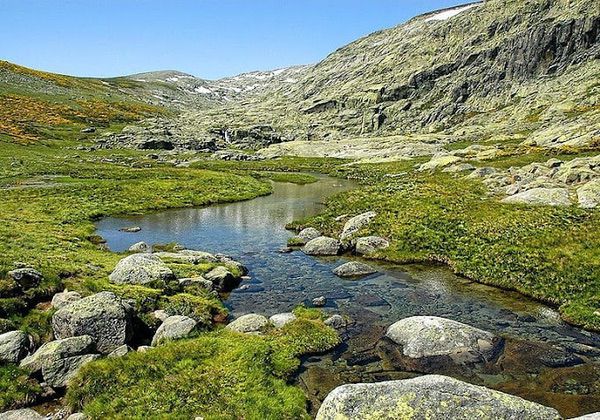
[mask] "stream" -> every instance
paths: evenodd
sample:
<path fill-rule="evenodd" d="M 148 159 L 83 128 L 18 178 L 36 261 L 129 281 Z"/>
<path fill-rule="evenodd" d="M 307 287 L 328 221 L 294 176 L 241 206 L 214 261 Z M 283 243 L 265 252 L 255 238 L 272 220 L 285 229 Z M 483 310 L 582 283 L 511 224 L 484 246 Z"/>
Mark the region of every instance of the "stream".
<path fill-rule="evenodd" d="M 432 315 L 449 318 L 496 333 L 508 339 L 502 361 L 494 366 L 484 366 L 468 371 L 451 370 L 438 372 L 524 397 L 557 408 L 564 416 L 573 416 L 600 410 L 600 335 L 571 326 L 561 321 L 556 311 L 521 295 L 478 284 L 455 275 L 447 267 L 428 265 L 398 265 L 368 262 L 379 270 L 377 274 L 358 280 L 343 280 L 332 274 L 332 269 L 354 257 L 313 258 L 297 251 L 287 254 L 278 252 L 292 234 L 284 228 L 285 223 L 319 213 L 327 196 L 356 187 L 353 181 L 322 177 L 318 182 L 306 185 L 274 183 L 273 194 L 248 201 L 197 208 L 171 210 L 140 216 L 106 218 L 97 223 L 97 231 L 106 241 L 111 250 L 121 252 L 140 240 L 150 244 L 176 242 L 192 249 L 228 254 L 248 267 L 251 279 L 232 292 L 225 303 L 234 317 L 248 313 L 273 314 L 290 311 L 300 303 L 310 304 L 312 299 L 321 295 L 327 298 L 326 311 L 345 315 L 352 321 L 344 335 L 344 344 L 333 352 L 306 358 L 295 381 L 305 390 L 314 411 L 330 390 L 343 383 L 400 379 L 417 376 L 413 373 L 398 370 L 380 342 L 388 326 L 405 317 L 417 315 Z M 136 225 L 142 228 L 138 233 L 119 232 L 120 228 Z"/>

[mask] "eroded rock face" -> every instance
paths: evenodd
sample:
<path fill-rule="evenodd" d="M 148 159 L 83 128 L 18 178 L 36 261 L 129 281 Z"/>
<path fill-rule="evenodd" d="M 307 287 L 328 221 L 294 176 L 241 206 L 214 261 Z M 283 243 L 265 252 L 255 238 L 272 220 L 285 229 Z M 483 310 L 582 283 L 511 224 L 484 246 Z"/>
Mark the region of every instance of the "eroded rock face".
<path fill-rule="evenodd" d="M 90 335 L 96 342 L 98 351 L 107 354 L 122 345 L 128 343 L 132 335 L 132 308 L 111 292 L 102 292 L 79 300 L 61 308 L 53 315 L 52 324 L 55 337 L 59 339 L 84 335 Z"/>
<path fill-rule="evenodd" d="M 166 318 L 157 330 L 152 340 L 152 346 L 157 346 L 162 340 L 173 340 L 187 337 L 196 327 L 197 323 L 196 321 L 186 316 L 178 315 L 173 315 Z"/>
<path fill-rule="evenodd" d="M 381 237 L 375 236 L 369 236 L 356 239 L 355 248 L 355 253 L 362 255 L 368 255 L 380 250 L 384 249 L 389 247 L 389 242 L 385 239 Z"/>
<path fill-rule="evenodd" d="M 340 237 L 341 240 L 344 241 L 349 239 L 356 233 L 361 229 L 369 224 L 377 215 L 377 213 L 373 211 L 369 211 L 353 217 L 346 222 Z"/>
<path fill-rule="evenodd" d="M 150 283 L 162 283 L 174 279 L 174 274 L 170 269 L 160 258 L 155 255 L 147 254 L 135 254 L 124 258 L 117 264 L 113 272 L 110 274 L 109 279 L 112 283 L 119 284 L 135 284 L 142 285 Z"/>
<path fill-rule="evenodd" d="M 447 357 L 451 359 L 453 363 L 460 364 L 481 362 L 493 359 L 496 355 L 503 340 L 491 333 L 459 322 L 443 318 L 430 316 L 416 316 L 403 319 L 390 326 L 386 333 L 386 337 L 396 344 L 400 346 L 402 355 L 411 359 L 417 359 L 425 363 L 431 358 Z M 421 370 L 418 364 L 413 364 L 413 370 Z M 409 362 L 407 368 L 411 367 Z"/>
<path fill-rule="evenodd" d="M 289 312 L 290 313 L 284 313 L 276 314 L 270 317 L 269 320 L 273 326 L 277 328 L 281 328 L 287 324 L 297 319 L 297 318 L 293 313 Z"/>
<path fill-rule="evenodd" d="M 325 399 L 316 416 L 316 420 L 361 419 L 445 419 L 510 419 L 519 420 L 523 419 L 540 420 L 561 419 L 560 415 L 556 410 L 513 396 L 501 392 L 470 384 L 448 377 L 437 375 L 428 375 L 412 379 L 366 384 L 344 385 L 334 389 Z"/>
<path fill-rule="evenodd" d="M 356 261 L 352 261 L 335 268 L 333 271 L 334 274 L 340 277 L 348 278 L 365 276 L 376 273 L 378 271 L 366 264 Z"/>
<path fill-rule="evenodd" d="M 30 346 L 30 341 L 28 335 L 21 331 L 11 331 L 0 335 L 0 362 L 17 363 L 28 354 Z"/>
<path fill-rule="evenodd" d="M 535 188 L 507 197 L 502 200 L 503 203 L 538 205 L 561 206 L 567 206 L 571 205 L 568 189 L 564 188 Z"/>
<path fill-rule="evenodd" d="M 341 250 L 341 243 L 337 240 L 329 237 L 321 236 L 310 241 L 302 248 L 303 252 L 308 255 L 323 256 L 331 256 L 338 255 Z"/>
<path fill-rule="evenodd" d="M 94 340 L 90 336 L 84 335 L 83 336 L 71 337 L 57 340 L 49 342 L 43 345 L 33 354 L 22 360 L 20 364 L 21 367 L 28 370 L 32 373 L 41 372 L 44 379 L 51 387 L 64 387 L 67 383 L 69 379 L 73 377 L 81 366 L 100 357 L 95 352 Z"/>
<path fill-rule="evenodd" d="M 226 326 L 227 329 L 238 332 L 243 333 L 256 334 L 261 332 L 261 330 L 267 326 L 269 322 L 267 318 L 261 315 L 257 314 L 248 314 L 240 317 L 236 319 Z"/>

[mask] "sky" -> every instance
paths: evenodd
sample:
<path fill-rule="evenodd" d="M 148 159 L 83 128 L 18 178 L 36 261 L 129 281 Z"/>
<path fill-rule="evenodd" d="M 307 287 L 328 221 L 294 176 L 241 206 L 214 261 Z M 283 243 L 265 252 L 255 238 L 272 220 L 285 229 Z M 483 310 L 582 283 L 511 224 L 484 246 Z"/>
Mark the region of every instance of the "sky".
<path fill-rule="evenodd" d="M 418 14 L 465 3 L 469 0 L 431 0 L 413 1 L 391 0 L 65 0 L 0 0 L 0 59 L 41 70 L 78 76 L 107 77 L 156 70 L 180 70 L 203 78 L 214 79 L 249 71 L 275 69 L 292 65 L 316 63 L 338 48 L 372 32 L 399 24 Z"/>

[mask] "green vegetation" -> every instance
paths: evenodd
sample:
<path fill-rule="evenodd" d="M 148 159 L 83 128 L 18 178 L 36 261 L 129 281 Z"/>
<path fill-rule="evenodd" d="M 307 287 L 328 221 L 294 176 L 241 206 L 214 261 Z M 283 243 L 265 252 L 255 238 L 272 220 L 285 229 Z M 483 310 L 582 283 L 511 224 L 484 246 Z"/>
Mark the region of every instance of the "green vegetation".
<path fill-rule="evenodd" d="M 85 365 L 69 388 L 67 400 L 73 409 L 82 410 L 92 418 L 191 418 L 200 415 L 206 419 L 289 419 L 308 418 L 305 397 L 300 390 L 287 384 L 286 380 L 299 364 L 298 357 L 304 354 L 324 351 L 336 345 L 339 339 L 334 330 L 315 320 L 301 318 L 278 330 L 274 330 L 263 336 L 249 336 L 223 330 L 204 334 L 197 338 L 163 345 L 144 353 L 131 353 L 122 358 L 101 360 Z"/>
<path fill-rule="evenodd" d="M 36 395 L 41 392 L 41 388 L 37 382 L 29 379 L 29 373 L 13 365 L 0 366 L 0 412 L 35 401 Z"/>

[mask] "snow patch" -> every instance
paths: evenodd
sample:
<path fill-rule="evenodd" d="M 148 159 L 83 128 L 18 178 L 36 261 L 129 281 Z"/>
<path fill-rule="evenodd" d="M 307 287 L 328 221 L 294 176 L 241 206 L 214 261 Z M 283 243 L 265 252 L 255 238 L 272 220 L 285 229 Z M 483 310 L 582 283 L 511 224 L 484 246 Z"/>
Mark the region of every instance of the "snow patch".
<path fill-rule="evenodd" d="M 425 18 L 425 22 L 434 21 L 444 21 L 449 19 L 463 12 L 472 8 L 481 5 L 478 3 L 444 11 L 436 14 L 426 19 Z"/>

